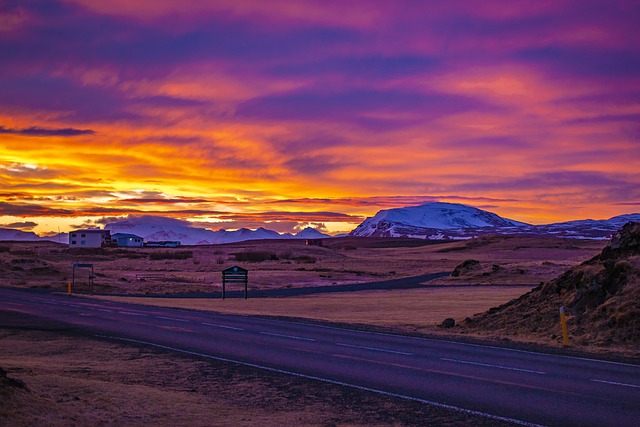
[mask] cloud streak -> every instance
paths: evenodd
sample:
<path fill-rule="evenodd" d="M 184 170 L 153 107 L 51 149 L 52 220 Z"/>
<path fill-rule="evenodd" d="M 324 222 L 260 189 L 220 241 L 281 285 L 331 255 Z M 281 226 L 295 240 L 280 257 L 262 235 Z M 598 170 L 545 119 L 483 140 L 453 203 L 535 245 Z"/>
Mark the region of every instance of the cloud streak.
<path fill-rule="evenodd" d="M 57 136 L 68 137 L 72 137 L 82 135 L 91 135 L 95 134 L 95 131 L 88 129 L 79 129 L 69 128 L 53 129 L 34 126 L 21 129 L 13 129 L 0 126 L 0 134 L 7 134 L 28 136 L 45 137 Z"/>

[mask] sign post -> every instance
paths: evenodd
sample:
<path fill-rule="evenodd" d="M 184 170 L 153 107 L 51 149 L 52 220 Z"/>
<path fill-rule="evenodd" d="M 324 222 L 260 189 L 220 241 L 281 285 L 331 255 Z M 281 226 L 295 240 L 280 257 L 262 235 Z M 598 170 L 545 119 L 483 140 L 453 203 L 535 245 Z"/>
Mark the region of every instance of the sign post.
<path fill-rule="evenodd" d="M 248 270 L 238 266 L 234 266 L 226 269 L 222 270 L 222 299 L 225 300 L 226 286 L 227 283 L 244 283 L 244 299 L 248 299 Z"/>
<path fill-rule="evenodd" d="M 93 294 L 93 283 L 94 277 L 93 264 L 88 264 L 74 263 L 73 267 L 72 278 L 72 283 L 68 289 L 70 295 L 71 291 L 72 286 L 75 290 L 75 272 L 76 268 L 90 268 L 89 284 L 90 286 L 90 293 Z"/>

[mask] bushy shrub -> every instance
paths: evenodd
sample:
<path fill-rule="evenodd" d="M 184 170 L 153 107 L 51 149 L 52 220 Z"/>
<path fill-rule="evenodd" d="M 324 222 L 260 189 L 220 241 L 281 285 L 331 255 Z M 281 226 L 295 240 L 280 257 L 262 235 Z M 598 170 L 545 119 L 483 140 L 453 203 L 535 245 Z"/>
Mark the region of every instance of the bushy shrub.
<path fill-rule="evenodd" d="M 151 252 L 149 256 L 149 260 L 163 260 L 172 259 L 181 260 L 193 258 L 193 251 L 161 251 L 159 252 Z"/>
<path fill-rule="evenodd" d="M 233 254 L 236 261 L 243 262 L 261 262 L 271 260 L 279 260 L 278 256 L 274 253 L 265 251 L 247 251 L 245 252 L 241 252 Z"/>
<path fill-rule="evenodd" d="M 279 259 L 287 260 L 291 260 L 294 259 L 294 256 L 292 251 L 289 250 L 278 254 Z"/>

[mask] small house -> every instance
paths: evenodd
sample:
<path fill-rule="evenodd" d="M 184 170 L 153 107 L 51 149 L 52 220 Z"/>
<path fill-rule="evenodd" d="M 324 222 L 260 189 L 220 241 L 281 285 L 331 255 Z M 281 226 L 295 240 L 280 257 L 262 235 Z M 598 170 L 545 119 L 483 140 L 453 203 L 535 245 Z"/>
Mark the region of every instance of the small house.
<path fill-rule="evenodd" d="M 77 230 L 69 233 L 69 248 L 96 248 L 107 247 L 112 245 L 111 235 L 109 230 L 93 229 L 86 229 L 82 230 Z"/>
<path fill-rule="evenodd" d="M 111 236 L 112 241 L 119 247 L 143 247 L 143 238 L 139 236 L 133 234 L 123 233 L 117 233 Z"/>

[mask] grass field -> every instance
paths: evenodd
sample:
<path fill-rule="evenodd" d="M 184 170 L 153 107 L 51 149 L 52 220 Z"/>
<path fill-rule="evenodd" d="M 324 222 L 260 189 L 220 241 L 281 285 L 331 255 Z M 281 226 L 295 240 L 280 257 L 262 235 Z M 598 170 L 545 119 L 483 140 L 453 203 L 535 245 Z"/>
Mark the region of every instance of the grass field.
<path fill-rule="evenodd" d="M 458 322 L 474 314 L 485 311 L 519 296 L 528 291 L 526 287 L 471 286 L 473 287 L 449 287 L 385 291 L 367 291 L 323 294 L 298 297 L 246 299 L 236 298 L 232 299 L 180 298 L 114 297 L 95 297 L 141 304 L 250 315 L 275 316 L 320 320 L 331 322 L 378 326 L 387 328 L 400 332 L 432 332 L 436 326 L 446 318 L 453 318 Z"/>

